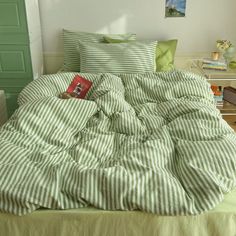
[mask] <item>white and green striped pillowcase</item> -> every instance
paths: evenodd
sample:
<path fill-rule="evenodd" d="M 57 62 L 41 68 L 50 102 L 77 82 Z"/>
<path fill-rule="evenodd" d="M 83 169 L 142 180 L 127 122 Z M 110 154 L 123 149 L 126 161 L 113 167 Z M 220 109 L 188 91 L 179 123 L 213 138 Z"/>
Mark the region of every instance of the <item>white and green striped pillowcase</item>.
<path fill-rule="evenodd" d="M 79 46 L 81 66 L 81 72 L 86 73 L 112 73 L 116 74 L 123 73 L 139 73 L 154 72 L 156 68 L 155 60 L 156 50 L 157 41 L 149 42 L 144 42 L 136 41 L 127 43 L 115 44 L 109 44 L 91 43 L 87 42 L 79 41 Z"/>
<path fill-rule="evenodd" d="M 104 38 L 105 36 L 109 36 L 111 38 L 118 40 L 135 40 L 136 38 L 136 34 L 108 34 L 110 35 L 93 33 L 81 32 L 72 31 L 64 29 L 63 30 L 64 51 L 64 63 L 63 70 L 66 71 L 75 71 L 79 72 L 80 70 L 80 56 L 76 48 L 78 45 L 78 41 L 81 40 L 88 42 L 101 43 L 105 43 Z"/>

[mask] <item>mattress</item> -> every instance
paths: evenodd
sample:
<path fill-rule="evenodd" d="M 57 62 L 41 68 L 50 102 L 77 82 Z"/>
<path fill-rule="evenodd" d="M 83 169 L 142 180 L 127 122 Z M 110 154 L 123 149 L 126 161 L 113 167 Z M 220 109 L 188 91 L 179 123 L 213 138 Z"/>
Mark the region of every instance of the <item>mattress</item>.
<path fill-rule="evenodd" d="M 30 236 L 28 235 L 39 236 L 45 235 L 52 236 L 72 236 L 85 235 L 118 236 L 122 235 L 133 236 L 182 236 L 222 236 L 235 236 L 236 228 L 236 189 L 225 196 L 224 201 L 219 204 L 216 208 L 207 213 L 195 216 L 164 216 L 136 211 L 110 211 L 100 210 L 93 208 L 84 208 L 68 210 L 38 210 L 30 214 L 21 217 L 10 214 L 0 213 L 0 225 L 1 235 L 8 236 Z"/>

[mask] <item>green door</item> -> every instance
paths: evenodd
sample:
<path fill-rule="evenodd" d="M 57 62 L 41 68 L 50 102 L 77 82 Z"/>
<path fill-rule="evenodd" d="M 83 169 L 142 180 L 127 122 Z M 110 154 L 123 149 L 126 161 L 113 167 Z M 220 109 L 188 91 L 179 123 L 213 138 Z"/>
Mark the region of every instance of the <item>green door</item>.
<path fill-rule="evenodd" d="M 32 69 L 30 52 L 28 32 L 27 25 L 27 21 L 24 0 L 0 0 L 0 89 L 4 90 L 6 94 L 8 113 L 8 117 L 12 114 L 17 107 L 17 97 L 19 93 L 24 87 L 27 84 L 32 80 Z"/>

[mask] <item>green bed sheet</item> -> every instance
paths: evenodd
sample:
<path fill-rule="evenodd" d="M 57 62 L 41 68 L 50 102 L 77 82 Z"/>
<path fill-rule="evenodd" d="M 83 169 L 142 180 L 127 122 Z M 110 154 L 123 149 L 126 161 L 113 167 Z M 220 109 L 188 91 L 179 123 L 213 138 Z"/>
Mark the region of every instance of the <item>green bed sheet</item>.
<path fill-rule="evenodd" d="M 0 225 L 1 235 L 8 236 L 41 236 L 45 235 L 52 236 L 76 236 L 80 235 L 87 236 L 144 236 L 212 236 L 235 236 L 236 230 L 236 189 L 227 195 L 223 202 L 219 204 L 216 208 L 207 213 L 195 216 L 161 216 L 148 213 L 133 211 L 106 211 L 93 208 L 85 208 L 69 210 L 38 210 L 30 214 L 21 217 L 10 214 L 0 214 Z"/>
<path fill-rule="evenodd" d="M 157 73 L 116 75 L 110 74 L 82 74 L 83 77 L 92 81 L 93 85 L 85 100 L 76 98 L 65 100 L 58 98 L 59 93 L 64 92 L 74 77 L 76 73 L 62 73 L 44 76 L 28 85 L 19 96 L 19 108 L 10 119 L 0 130 L 0 211 L 20 215 L 24 215 L 42 207 L 52 209 L 68 209 L 92 206 L 106 210 L 138 210 L 159 215 L 195 215 L 211 210 L 223 200 L 225 195 L 236 187 L 236 134 L 222 118 L 220 113 L 216 108 L 209 84 L 202 77 L 181 71 Z M 125 213 L 132 215 L 137 213 Z"/>

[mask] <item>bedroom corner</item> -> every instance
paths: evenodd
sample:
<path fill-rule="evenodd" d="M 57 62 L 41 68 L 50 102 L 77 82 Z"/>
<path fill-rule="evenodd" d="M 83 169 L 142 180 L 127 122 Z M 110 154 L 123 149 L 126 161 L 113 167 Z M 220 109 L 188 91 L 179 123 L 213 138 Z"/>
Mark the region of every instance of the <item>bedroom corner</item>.
<path fill-rule="evenodd" d="M 109 236 L 235 236 L 236 230 L 236 23 L 236 0 L 149 0 L 145 1 L 133 0 L 114 1 L 110 0 L 0 0 L 0 232 L 1 236 L 90 236 L 94 235 Z"/>

